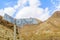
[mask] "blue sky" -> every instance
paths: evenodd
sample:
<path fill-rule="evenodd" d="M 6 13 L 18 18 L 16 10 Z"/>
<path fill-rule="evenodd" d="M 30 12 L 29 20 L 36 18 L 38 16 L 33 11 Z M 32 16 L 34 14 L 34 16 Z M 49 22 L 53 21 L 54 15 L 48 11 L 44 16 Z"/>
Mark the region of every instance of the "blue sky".
<path fill-rule="evenodd" d="M 0 9 L 7 7 L 12 7 L 17 4 L 17 0 L 0 0 Z"/>
<path fill-rule="evenodd" d="M 17 4 L 17 1 L 19 0 L 0 0 L 0 9 L 7 7 L 12 7 Z M 53 3 L 51 3 L 51 0 L 40 0 L 42 4 L 40 7 L 44 8 L 49 7 L 49 9 L 52 9 L 53 5 L 52 7 Z M 27 2 L 26 1 L 25 6 L 29 6 L 29 2 Z M 58 3 L 58 1 L 54 0 L 54 2 Z"/>
<path fill-rule="evenodd" d="M 29 3 L 30 1 L 29 0 L 0 0 L 0 15 L 2 15 L 3 12 L 3 14 L 6 13 L 12 16 L 12 17 L 16 17 L 16 16 L 19 13 L 20 10 L 23 10 L 26 7 L 26 8 L 30 6 L 30 3 Z M 48 17 L 46 17 L 46 19 L 49 17 L 49 15 L 51 16 L 54 11 L 59 9 L 60 10 L 60 1 L 59 0 L 39 0 L 37 2 L 39 1 L 40 2 L 39 4 L 40 4 L 37 8 L 39 8 L 43 10 L 43 13 L 41 12 L 42 14 L 41 15 L 45 15 L 48 14 Z M 43 20 L 44 18 L 41 18 Z M 33 0 L 34 2 L 36 1 Z M 46 11 L 46 13 L 44 13 Z M 24 13 L 25 16 L 25 13 Z M 32 4 L 33 4 L 33 3 Z M 29 9 L 29 8 L 28 9 Z M 22 13 L 21 13 L 22 14 Z M 43 16 L 42 16 L 43 17 Z M 45 17 L 45 16 L 44 16 Z"/>
<path fill-rule="evenodd" d="M 47 8 L 51 9 L 53 8 L 52 4 L 53 5 L 50 0 L 45 1 L 47 0 L 41 0 L 42 4 L 41 7 L 44 8 L 49 7 Z"/>

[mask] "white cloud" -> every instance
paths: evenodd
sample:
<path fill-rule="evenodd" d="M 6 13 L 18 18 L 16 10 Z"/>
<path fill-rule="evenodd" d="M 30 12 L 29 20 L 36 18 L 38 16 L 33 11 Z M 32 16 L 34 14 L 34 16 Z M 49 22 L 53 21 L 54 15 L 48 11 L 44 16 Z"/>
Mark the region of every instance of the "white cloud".
<path fill-rule="evenodd" d="M 26 0 L 18 0 L 17 5 L 14 6 L 15 10 L 16 9 L 20 7 L 24 7 L 24 5 L 22 5 L 28 1 Z"/>
<path fill-rule="evenodd" d="M 16 16 L 15 18 L 19 19 L 22 18 L 30 18 L 31 17 L 41 19 L 39 20 L 44 21 L 48 19 L 50 15 L 49 16 L 49 12 L 48 8 L 44 9 L 43 8 L 39 8 L 37 7 L 41 5 L 41 3 L 37 0 L 29 0 L 30 6 L 31 7 L 24 7 L 23 9 L 19 10 L 19 11 Z"/>
<path fill-rule="evenodd" d="M 15 10 L 13 7 L 6 7 L 8 8 L 4 8 L 4 13 L 5 13 L 11 16 L 14 14 Z"/>
<path fill-rule="evenodd" d="M 45 21 L 52 15 L 49 15 L 50 12 L 48 8 L 45 8 L 44 11 L 40 17 L 40 20 Z"/>
<path fill-rule="evenodd" d="M 36 8 L 26 7 L 24 8 L 18 12 L 15 18 L 19 19 L 22 18 L 28 18 L 32 17 L 33 18 L 37 18 L 41 20 L 41 21 L 45 21 L 46 20 L 50 17 L 48 8 L 45 9 L 41 8 Z"/>
<path fill-rule="evenodd" d="M 55 7 L 56 9 L 60 9 L 60 0 L 51 0 L 51 2 Z"/>
<path fill-rule="evenodd" d="M 3 16 L 4 16 L 4 14 L 3 9 L 0 9 L 0 15 Z"/>
<path fill-rule="evenodd" d="M 12 7 L 6 7 L 8 8 L 0 9 L 0 15 L 3 16 L 4 16 L 5 13 L 11 16 L 13 16 L 13 14 L 14 14 L 16 10 Z"/>
<path fill-rule="evenodd" d="M 40 1 L 39 0 L 18 0 L 17 5 L 14 6 L 15 9 L 22 7 L 24 7 L 24 4 L 28 1 L 30 2 L 28 3 L 32 5 L 29 6 L 35 6 L 41 5 Z M 37 4 L 38 5 L 36 5 L 36 4 Z"/>
<path fill-rule="evenodd" d="M 0 15 L 4 16 L 5 13 L 11 16 L 16 12 L 16 9 L 20 9 L 18 8 L 22 6 L 22 4 L 23 4 L 27 1 L 25 0 L 18 0 L 17 5 L 16 5 L 13 7 L 7 7 L 3 9 L 0 9 Z M 7 3 L 6 5 L 8 5 Z"/>
<path fill-rule="evenodd" d="M 44 8 L 39 8 L 36 6 L 41 6 L 41 5 L 40 1 L 36 0 L 29 0 L 29 3 L 30 1 L 30 7 L 26 7 L 25 8 L 23 4 L 27 1 L 28 1 L 28 0 L 18 0 L 17 5 L 13 6 L 15 7 L 11 7 L 3 8 L 5 9 L 0 12 L 4 14 L 6 13 L 11 16 L 15 13 L 13 12 L 16 12 L 16 9 L 20 9 L 18 8 L 22 6 L 23 7 L 24 7 L 24 8 L 18 11 L 16 16 L 14 17 L 18 19 L 23 18 L 27 18 L 31 17 L 41 19 L 39 20 L 44 21 L 48 19 L 50 15 L 49 14 L 49 9 L 48 8 L 42 9 Z M 0 13 L 0 15 L 1 15 L 1 14 Z"/>
<path fill-rule="evenodd" d="M 60 9 L 60 0 L 58 4 L 57 2 L 56 8 L 59 9 Z"/>
<path fill-rule="evenodd" d="M 17 19 L 22 18 L 30 17 L 39 16 L 41 13 L 42 15 L 43 9 L 41 8 L 36 8 L 26 7 L 24 8 L 17 13 L 16 18 L 19 18 Z"/>
<path fill-rule="evenodd" d="M 36 7 L 41 5 L 41 2 L 38 0 L 29 0 L 30 6 L 32 7 Z"/>
<path fill-rule="evenodd" d="M 52 14 L 57 11 L 60 11 L 60 0 L 51 0 L 51 2 L 53 5 L 55 10 L 54 10 L 51 12 Z"/>

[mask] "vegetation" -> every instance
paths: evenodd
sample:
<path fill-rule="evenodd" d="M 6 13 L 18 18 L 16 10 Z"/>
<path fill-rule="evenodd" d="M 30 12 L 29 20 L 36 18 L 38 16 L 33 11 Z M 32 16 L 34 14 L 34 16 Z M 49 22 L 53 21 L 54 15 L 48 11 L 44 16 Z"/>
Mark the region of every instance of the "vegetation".
<path fill-rule="evenodd" d="M 25 25 L 22 28 L 18 28 L 17 32 L 18 32 L 16 36 L 16 40 L 60 40 L 60 12 L 58 11 L 54 13 L 54 15 L 52 17 L 45 21 L 45 22 L 42 22 L 36 25 Z M 13 25 L 12 24 L 4 20 L 3 21 L 0 21 L 0 40 L 13 40 L 13 37 L 15 37 L 13 36 L 13 30 L 12 29 L 13 29 Z M 0 17 L 1 20 L 3 19 Z M 7 22 L 7 23 L 6 22 Z M 8 25 L 9 24 L 9 25 Z M 8 26 L 7 25 L 8 25 Z"/>

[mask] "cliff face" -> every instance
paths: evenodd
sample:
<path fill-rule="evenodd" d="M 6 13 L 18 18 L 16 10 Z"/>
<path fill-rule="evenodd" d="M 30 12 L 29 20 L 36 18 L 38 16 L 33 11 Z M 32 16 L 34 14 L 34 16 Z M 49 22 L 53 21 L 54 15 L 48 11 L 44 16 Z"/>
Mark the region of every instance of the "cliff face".
<path fill-rule="evenodd" d="M 54 13 L 49 19 L 44 22 L 42 22 L 38 20 L 39 23 L 36 25 L 25 25 L 21 28 L 17 27 L 18 29 L 17 33 L 18 31 L 17 38 L 16 40 L 19 40 L 17 39 L 22 40 L 60 40 L 60 11 L 58 11 Z M 9 40 L 13 40 L 13 24 L 6 21 L 1 18 L 3 17 L 0 17 L 1 21 L 0 22 L 0 33 L 1 31 L 0 35 L 0 39 L 3 40 L 4 39 Z M 3 21 L 2 22 L 2 20 L 3 20 Z M 7 31 L 7 32 L 6 33 L 6 31 Z M 2 34 L 4 35 L 1 35 Z"/>

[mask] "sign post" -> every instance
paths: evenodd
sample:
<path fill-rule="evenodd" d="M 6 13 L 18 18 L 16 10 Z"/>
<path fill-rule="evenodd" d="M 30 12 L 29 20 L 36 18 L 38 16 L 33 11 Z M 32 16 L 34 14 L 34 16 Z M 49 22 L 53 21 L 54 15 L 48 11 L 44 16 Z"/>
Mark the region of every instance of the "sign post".
<path fill-rule="evenodd" d="M 16 31 L 16 25 L 19 26 L 23 27 L 21 26 L 28 24 L 38 24 L 38 21 L 34 18 L 22 19 L 15 19 L 10 16 L 6 14 L 4 15 L 4 19 L 8 21 L 9 22 L 14 24 L 14 40 L 16 40 L 16 33 L 17 29 Z M 20 37 L 20 39 L 21 39 L 21 38 Z"/>
<path fill-rule="evenodd" d="M 16 23 L 15 22 L 16 20 L 7 14 L 5 14 L 4 17 L 4 19 L 8 21 L 9 22 L 14 24 L 14 38 L 12 39 L 16 40 Z"/>
<path fill-rule="evenodd" d="M 14 25 L 14 40 L 16 40 L 16 25 Z"/>

